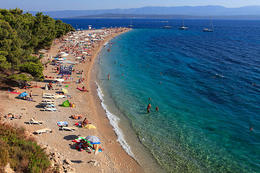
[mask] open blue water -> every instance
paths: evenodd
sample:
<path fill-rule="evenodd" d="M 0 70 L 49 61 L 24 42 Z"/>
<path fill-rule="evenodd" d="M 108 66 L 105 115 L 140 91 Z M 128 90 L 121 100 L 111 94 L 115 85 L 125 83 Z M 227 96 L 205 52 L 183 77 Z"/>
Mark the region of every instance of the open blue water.
<path fill-rule="evenodd" d="M 208 25 L 209 21 L 197 20 L 184 21 L 190 30 L 181 31 L 176 28 L 182 23 L 177 20 L 170 20 L 166 25 L 172 25 L 174 29 L 159 29 L 166 23 L 161 20 L 133 20 L 135 29 L 114 39 L 110 47 L 110 53 L 104 48 L 99 58 L 100 70 L 98 82 L 109 98 L 113 100 L 115 107 L 128 119 L 141 142 L 151 153 L 164 170 L 168 172 L 230 172 L 243 173 L 260 172 L 260 21 L 214 21 L 215 32 L 211 33 L 202 32 L 203 27 Z M 98 28 L 112 26 L 129 26 L 129 20 L 89 20 L 69 19 L 64 21 L 84 28 L 90 23 Z M 146 114 L 146 108 L 148 103 L 152 103 L 152 113 Z M 111 80 L 105 80 L 109 72 Z M 159 112 L 155 111 L 155 106 L 159 106 Z"/>

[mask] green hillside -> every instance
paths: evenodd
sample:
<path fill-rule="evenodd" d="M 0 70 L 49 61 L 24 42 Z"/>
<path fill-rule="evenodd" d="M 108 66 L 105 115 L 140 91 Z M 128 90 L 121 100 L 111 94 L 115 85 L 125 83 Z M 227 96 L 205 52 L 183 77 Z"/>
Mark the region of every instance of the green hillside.
<path fill-rule="evenodd" d="M 41 57 L 32 55 L 37 54 L 40 49 L 45 49 L 50 47 L 54 39 L 62 36 L 69 32 L 75 30 L 71 25 L 63 23 L 61 20 L 55 20 L 49 16 L 38 13 L 34 16 L 28 13 L 23 13 L 23 11 L 19 9 L 5 10 L 7 9 L 0 9 L 0 82 L 20 81 L 35 80 L 43 80 L 43 66 L 40 60 Z"/>

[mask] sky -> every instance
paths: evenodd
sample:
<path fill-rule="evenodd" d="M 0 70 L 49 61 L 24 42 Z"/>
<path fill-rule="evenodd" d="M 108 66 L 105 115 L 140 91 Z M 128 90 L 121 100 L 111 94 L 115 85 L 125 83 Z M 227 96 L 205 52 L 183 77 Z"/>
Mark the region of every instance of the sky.
<path fill-rule="evenodd" d="M 235 7 L 258 5 L 260 6 L 260 0 L 0 0 L 0 8 L 7 8 L 5 9 L 18 8 L 22 9 L 25 11 L 45 11 L 68 10 L 87 10 L 104 9 L 127 8 L 137 8 L 147 6 L 196 6 L 215 5 L 219 5 L 232 8 Z"/>

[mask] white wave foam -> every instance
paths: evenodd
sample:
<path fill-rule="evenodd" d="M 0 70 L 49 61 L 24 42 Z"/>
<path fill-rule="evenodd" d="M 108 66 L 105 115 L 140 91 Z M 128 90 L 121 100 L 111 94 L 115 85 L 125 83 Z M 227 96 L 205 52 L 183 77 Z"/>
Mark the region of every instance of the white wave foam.
<path fill-rule="evenodd" d="M 118 123 L 120 119 L 109 111 L 107 108 L 107 105 L 104 104 L 104 95 L 100 87 L 96 81 L 97 88 L 97 92 L 99 99 L 100 97 L 101 103 L 101 104 L 106 113 L 107 116 L 109 120 L 111 125 L 112 125 L 113 129 L 118 137 L 117 141 L 118 141 L 123 148 L 131 157 L 135 158 L 133 153 L 132 152 L 130 147 L 127 143 L 124 138 L 124 135 L 121 129 L 119 128 Z"/>

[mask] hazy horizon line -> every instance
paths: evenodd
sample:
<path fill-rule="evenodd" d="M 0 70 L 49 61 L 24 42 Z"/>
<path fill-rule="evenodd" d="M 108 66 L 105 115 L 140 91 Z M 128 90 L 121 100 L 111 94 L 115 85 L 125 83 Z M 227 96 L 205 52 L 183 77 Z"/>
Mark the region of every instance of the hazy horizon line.
<path fill-rule="evenodd" d="M 18 7 L 15 8 L 18 8 L 24 11 L 29 12 L 31 11 L 36 12 L 36 11 L 39 12 L 44 12 L 61 11 L 88 11 L 105 10 L 123 10 L 130 9 L 147 8 L 151 8 L 155 7 L 164 8 L 183 7 L 222 7 L 230 9 L 234 9 L 248 7 L 260 7 L 260 5 L 250 5 L 246 6 L 232 7 L 227 7 L 223 5 L 196 5 L 198 6 L 192 5 L 184 5 L 180 6 L 176 5 L 178 6 L 144 6 L 140 7 L 126 8 L 112 8 L 96 9 L 84 9 L 86 10 L 78 9 L 68 9 L 58 10 L 60 9 L 56 10 L 25 10 Z M 10 8 L 7 10 L 12 9 L 16 9 L 14 8 Z M 3 9 L 8 9 L 6 8 L 0 8 Z"/>

